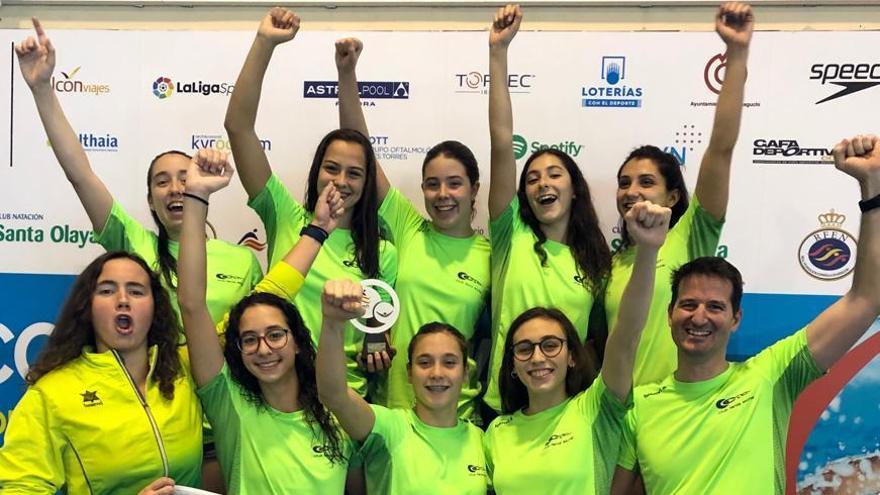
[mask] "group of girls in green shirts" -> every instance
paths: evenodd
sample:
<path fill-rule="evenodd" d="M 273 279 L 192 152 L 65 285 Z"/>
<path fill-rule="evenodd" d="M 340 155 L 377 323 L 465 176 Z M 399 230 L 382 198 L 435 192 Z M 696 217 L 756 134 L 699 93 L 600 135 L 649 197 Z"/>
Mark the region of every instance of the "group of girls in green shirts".
<path fill-rule="evenodd" d="M 308 176 L 305 203 L 298 202 L 272 170 L 254 129 L 263 78 L 276 45 L 294 39 L 301 22 L 291 11 L 275 7 L 263 19 L 230 98 L 225 122 L 242 185 L 266 229 L 270 269 L 264 278 L 251 251 L 204 237 L 210 195 L 228 185 L 233 171 L 226 156 L 214 150 L 162 153 L 149 164 L 148 199 L 158 235 L 128 216 L 93 171 L 49 83 L 55 62 L 55 49 L 35 18 L 36 36 L 16 45 L 19 62 L 58 161 L 82 201 L 100 242 L 108 251 L 79 276 L 49 342 L 28 375 L 29 388 L 11 416 L 0 458 L 0 493 L 174 493 L 174 486 L 203 486 L 235 493 L 534 493 L 607 493 L 620 444 L 623 415 L 631 405 L 631 386 L 662 378 L 675 369 L 675 354 L 664 312 L 671 296 L 665 280 L 676 266 L 695 257 L 714 254 L 726 210 L 731 156 L 739 128 L 752 19 L 749 8 L 729 3 L 720 7 L 715 27 L 727 46 L 727 72 L 694 195 L 689 198 L 677 160 L 651 145 L 634 150 L 619 169 L 617 203 L 623 234 L 623 248 L 612 254 L 602 233 L 585 178 L 571 156 L 550 149 L 537 152 L 528 159 L 517 183 L 512 143 L 513 119 L 507 80 L 507 51 L 520 26 L 522 11 L 512 4 L 498 10 L 489 33 L 491 171 L 489 240 L 471 226 L 480 183 L 476 157 L 459 141 L 443 141 L 428 152 L 421 171 L 426 217 L 390 181 L 372 152 L 354 73 L 363 45 L 353 38 L 336 42 L 341 129 L 330 132 L 319 142 Z M 380 352 L 359 363 L 363 337 L 348 320 L 363 316 L 361 280 L 382 278 L 398 292 L 402 312 L 389 337 L 394 352 Z M 474 358 L 476 324 L 490 299 L 491 341 L 487 386 L 482 385 Z M 202 414 L 208 418 L 222 481 L 202 458 Z M 485 432 L 472 423 L 482 400 L 484 408 Z M 590 322 L 607 318 L 608 332 Z"/>

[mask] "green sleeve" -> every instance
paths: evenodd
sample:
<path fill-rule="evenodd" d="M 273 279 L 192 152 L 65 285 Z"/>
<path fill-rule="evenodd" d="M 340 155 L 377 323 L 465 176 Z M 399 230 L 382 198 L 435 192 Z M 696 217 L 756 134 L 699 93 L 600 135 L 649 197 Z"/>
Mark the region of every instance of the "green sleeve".
<path fill-rule="evenodd" d="M 594 473 L 595 487 L 610 487 L 618 457 L 621 449 L 624 419 L 627 412 L 633 407 L 632 390 L 625 402 L 621 402 L 615 395 L 608 390 L 601 372 L 589 388 L 574 398 L 578 403 L 581 413 L 591 427 L 593 449 L 592 468 Z"/>
<path fill-rule="evenodd" d="M 402 249 L 410 239 L 422 229 L 427 222 L 416 209 L 412 203 L 403 195 L 399 189 L 392 187 L 381 204 L 378 213 L 381 219 L 386 225 L 392 237 L 393 244 Z"/>
<path fill-rule="evenodd" d="M 510 203 L 500 216 L 490 221 L 489 225 L 492 266 L 502 267 L 506 262 L 509 254 L 515 228 L 515 224 L 519 219 L 519 204 L 516 194 Z"/>
<path fill-rule="evenodd" d="M 250 265 L 248 271 L 248 277 L 249 281 L 248 284 L 252 289 L 257 286 L 259 282 L 263 279 L 263 272 L 262 267 L 253 252 L 250 252 Z"/>
<path fill-rule="evenodd" d="M 483 436 L 482 442 L 487 472 L 490 484 L 493 477 L 494 469 L 494 461 L 492 457 L 492 449 L 491 447 L 494 429 L 491 423 Z"/>
<path fill-rule="evenodd" d="M 228 366 L 225 362 L 219 373 L 207 383 L 196 391 L 202 404 L 205 414 L 212 425 L 219 425 L 213 431 L 215 440 L 218 445 L 218 450 L 225 452 L 237 452 L 237 447 L 229 444 L 239 437 L 231 433 L 239 431 L 240 421 L 239 403 L 241 399 L 240 391 L 230 374 Z"/>
<path fill-rule="evenodd" d="M 699 257 L 710 256 L 715 256 L 724 220 L 716 220 L 702 207 L 697 197 L 693 196 L 687 210 L 674 228 L 684 230 L 683 235 L 687 236 L 688 259 L 692 260 Z"/>
<path fill-rule="evenodd" d="M 777 342 L 760 353 L 750 360 L 750 365 L 758 367 L 764 370 L 770 380 L 776 383 L 775 389 L 776 393 L 783 393 L 789 402 L 793 402 L 808 385 L 824 374 L 815 361 L 808 347 L 805 327 L 788 337 Z"/>
<path fill-rule="evenodd" d="M 53 425 L 51 407 L 46 401 L 42 392 L 31 386 L 10 414 L 3 446 L 0 450 L 0 493 L 12 495 L 53 495 L 65 482 L 62 449 L 67 447 L 62 435 Z"/>
<path fill-rule="evenodd" d="M 637 458 L 635 431 L 635 416 L 634 409 L 631 409 L 626 415 L 624 420 L 621 447 L 617 462 L 617 465 L 629 471 L 634 471 L 638 463 Z"/>
<path fill-rule="evenodd" d="M 143 255 L 141 251 L 149 245 L 154 252 L 157 237 L 155 233 L 146 229 L 136 220 L 127 213 L 118 202 L 114 201 L 110 212 L 101 230 L 94 233 L 95 240 L 108 251 L 123 251 L 134 252 Z"/>
<path fill-rule="evenodd" d="M 398 256 L 396 247 L 391 243 L 382 239 L 380 242 L 380 273 L 381 279 L 393 287 L 396 285 L 397 274 L 398 270 Z"/>
<path fill-rule="evenodd" d="M 281 228 L 291 228 L 297 233 L 307 222 L 309 215 L 305 208 L 293 198 L 277 176 L 272 174 L 261 192 L 247 203 L 252 208 L 262 220 L 267 233 L 268 257 L 271 263 L 276 259 L 275 246 Z"/>
<path fill-rule="evenodd" d="M 370 457 L 383 452 L 390 454 L 396 450 L 402 442 L 408 426 L 405 415 L 407 411 L 398 409 L 394 410 L 375 404 L 371 404 L 375 417 L 375 422 L 373 428 L 361 446 L 360 454 L 364 460 L 368 461 Z"/>

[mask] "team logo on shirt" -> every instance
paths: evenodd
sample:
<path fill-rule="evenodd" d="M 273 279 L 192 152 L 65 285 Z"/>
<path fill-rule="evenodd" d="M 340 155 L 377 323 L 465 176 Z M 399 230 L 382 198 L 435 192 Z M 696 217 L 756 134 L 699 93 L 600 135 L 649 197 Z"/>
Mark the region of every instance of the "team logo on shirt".
<path fill-rule="evenodd" d="M 349 268 L 355 268 L 359 269 L 359 267 L 356 261 L 354 260 L 343 260 L 343 265 Z"/>
<path fill-rule="evenodd" d="M 719 413 L 725 413 L 751 401 L 755 398 L 751 391 L 746 391 L 732 396 L 719 399 L 715 402 L 715 406 L 719 411 Z"/>
<path fill-rule="evenodd" d="M 504 417 L 500 417 L 497 421 L 493 423 L 495 428 L 498 428 L 509 424 L 513 421 L 513 417 L 511 416 L 508 416 Z"/>
<path fill-rule="evenodd" d="M 667 386 L 662 386 L 655 391 L 643 394 L 643 398 L 647 398 L 652 396 L 657 395 L 663 392 L 667 389 Z"/>
<path fill-rule="evenodd" d="M 465 285 L 479 292 L 482 292 L 483 285 L 480 281 L 463 271 L 459 271 L 457 275 L 457 282 Z"/>
<path fill-rule="evenodd" d="M 573 434 L 569 432 L 562 433 L 552 434 L 544 444 L 544 449 L 561 445 L 571 442 L 573 439 Z"/>
<path fill-rule="evenodd" d="M 467 467 L 467 468 L 470 477 L 471 476 L 487 477 L 487 471 L 485 466 L 481 466 L 470 464 Z"/>
<path fill-rule="evenodd" d="M 330 450 L 329 446 L 325 444 L 318 445 L 312 445 L 313 457 L 316 458 L 323 457 L 327 457 Z"/>
<path fill-rule="evenodd" d="M 86 390 L 80 394 L 83 398 L 83 407 L 91 407 L 103 405 L 103 401 L 99 398 L 97 394 L 97 390 L 91 391 Z"/>
<path fill-rule="evenodd" d="M 832 281 L 842 278 L 849 274 L 855 266 L 857 239 L 841 228 L 847 217 L 832 210 L 817 216 L 822 228 L 812 232 L 803 239 L 798 251 L 798 256 L 801 267 L 809 275 L 820 280 Z"/>
<path fill-rule="evenodd" d="M 232 283 L 237 285 L 241 285 L 244 281 L 244 278 L 240 276 L 229 274 L 219 273 L 219 272 L 215 274 L 215 279 L 220 282 L 228 283 Z"/>

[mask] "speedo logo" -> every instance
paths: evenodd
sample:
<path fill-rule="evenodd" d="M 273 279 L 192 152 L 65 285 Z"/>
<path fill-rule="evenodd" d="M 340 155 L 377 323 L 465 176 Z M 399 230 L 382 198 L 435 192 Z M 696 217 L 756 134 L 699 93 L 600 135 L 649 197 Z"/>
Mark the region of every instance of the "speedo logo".
<path fill-rule="evenodd" d="M 846 96 L 875 86 L 880 85 L 880 63 L 831 63 L 827 64 L 818 63 L 811 66 L 809 80 L 819 80 L 823 86 L 827 83 L 842 87 L 839 91 L 816 102 L 819 104 Z"/>
<path fill-rule="evenodd" d="M 754 398 L 753 396 L 749 397 L 752 391 L 746 391 L 736 395 L 718 400 L 715 404 L 715 407 L 720 410 L 723 410 L 736 407 Z"/>

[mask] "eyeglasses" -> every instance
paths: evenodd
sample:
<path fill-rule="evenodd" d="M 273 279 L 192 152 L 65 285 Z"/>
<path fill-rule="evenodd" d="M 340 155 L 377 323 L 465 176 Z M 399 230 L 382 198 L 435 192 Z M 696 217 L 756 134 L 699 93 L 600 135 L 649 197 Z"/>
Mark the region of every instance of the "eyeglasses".
<path fill-rule="evenodd" d="M 276 327 L 269 330 L 261 336 L 253 332 L 247 332 L 238 338 L 236 343 L 239 350 L 245 354 L 251 354 L 256 353 L 259 348 L 261 340 L 271 349 L 276 350 L 283 348 L 287 343 L 290 330 L 285 328 Z"/>
<path fill-rule="evenodd" d="M 513 355 L 517 360 L 526 361 L 532 358 L 536 347 L 540 347 L 541 351 L 546 357 L 551 358 L 559 355 L 566 340 L 553 336 L 547 336 L 542 338 L 539 342 L 533 342 L 529 340 L 523 340 L 516 343 L 512 346 Z"/>

